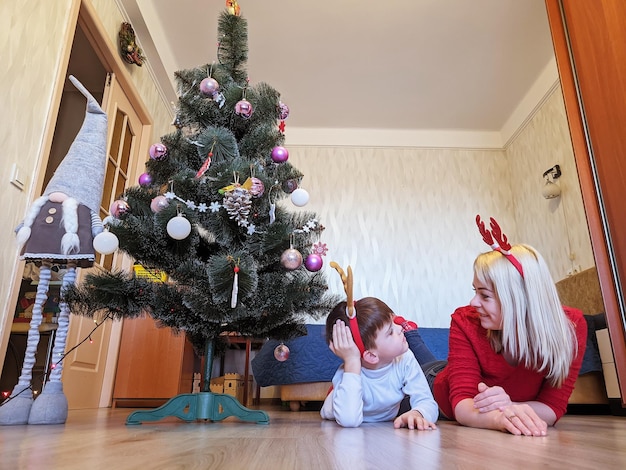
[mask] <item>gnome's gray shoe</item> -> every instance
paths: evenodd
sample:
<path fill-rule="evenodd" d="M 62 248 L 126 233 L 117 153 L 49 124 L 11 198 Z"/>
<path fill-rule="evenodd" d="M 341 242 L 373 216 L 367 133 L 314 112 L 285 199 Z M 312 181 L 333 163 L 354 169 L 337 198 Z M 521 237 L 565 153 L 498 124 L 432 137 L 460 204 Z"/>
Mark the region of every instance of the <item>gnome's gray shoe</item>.
<path fill-rule="evenodd" d="M 28 424 L 65 424 L 68 413 L 68 403 L 63 391 L 63 387 L 61 382 L 49 382 L 41 393 L 34 402 L 30 411 L 30 415 L 28 419 Z"/>
<path fill-rule="evenodd" d="M 30 411 L 33 404 L 32 393 L 31 395 L 29 390 L 19 395 L 15 396 L 1 406 L 0 407 L 0 425 L 23 425 L 28 423 Z M 12 393 L 16 393 L 15 389 Z"/>

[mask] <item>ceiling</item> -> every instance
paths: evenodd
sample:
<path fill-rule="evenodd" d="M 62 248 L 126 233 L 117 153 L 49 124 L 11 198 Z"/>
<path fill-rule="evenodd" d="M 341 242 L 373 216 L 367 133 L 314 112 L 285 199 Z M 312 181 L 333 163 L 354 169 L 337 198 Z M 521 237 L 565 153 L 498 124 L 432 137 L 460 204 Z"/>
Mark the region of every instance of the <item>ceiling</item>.
<path fill-rule="evenodd" d="M 544 0 L 390 0 L 374 2 L 350 0 L 240 0 L 241 14 L 247 19 L 249 40 L 248 71 L 251 83 L 265 82 L 277 89 L 290 110 L 286 128 L 339 129 L 500 131 L 543 71 L 554 57 Z M 226 6 L 223 0 L 118 0 L 126 11 L 152 68 L 168 100 L 176 101 L 173 74 L 177 70 L 199 66 L 216 61 L 217 19 Z"/>

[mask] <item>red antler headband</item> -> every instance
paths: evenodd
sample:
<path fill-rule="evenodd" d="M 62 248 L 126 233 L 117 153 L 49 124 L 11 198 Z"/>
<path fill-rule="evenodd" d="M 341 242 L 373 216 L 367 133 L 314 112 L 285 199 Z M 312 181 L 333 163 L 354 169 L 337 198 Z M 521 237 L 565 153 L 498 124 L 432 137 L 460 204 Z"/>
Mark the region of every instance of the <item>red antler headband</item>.
<path fill-rule="evenodd" d="M 522 277 L 524 277 L 523 269 L 521 263 L 509 251 L 511 247 L 505 234 L 503 234 L 499 225 L 494 218 L 490 218 L 490 224 L 491 230 L 486 229 L 484 222 L 481 220 L 480 215 L 476 215 L 476 223 L 484 241 L 495 251 L 497 251 L 504 255 L 515 267 Z"/>
<path fill-rule="evenodd" d="M 338 272 L 342 280 L 347 299 L 346 314 L 349 320 L 349 326 L 355 343 L 359 350 L 362 356 L 365 351 L 365 348 L 361 336 L 356 316 L 356 303 L 353 299 L 353 280 L 352 271 L 350 266 L 347 267 L 348 274 L 346 275 L 341 267 L 336 262 L 331 261 L 330 266 Z"/>

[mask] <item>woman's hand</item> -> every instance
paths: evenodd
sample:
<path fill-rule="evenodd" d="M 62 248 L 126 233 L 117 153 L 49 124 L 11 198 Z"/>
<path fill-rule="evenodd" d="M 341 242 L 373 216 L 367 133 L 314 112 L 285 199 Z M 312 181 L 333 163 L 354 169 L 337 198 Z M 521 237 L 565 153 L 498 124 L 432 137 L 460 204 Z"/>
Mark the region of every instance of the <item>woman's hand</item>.
<path fill-rule="evenodd" d="M 416 410 L 410 410 L 397 417 L 394 421 L 394 428 L 396 429 L 406 427 L 409 429 L 426 430 L 433 430 L 437 428 L 436 424 L 428 421 Z"/>
<path fill-rule="evenodd" d="M 361 367 L 361 354 L 353 339 L 352 333 L 349 327 L 341 320 L 339 318 L 333 326 L 333 330 L 332 341 L 328 344 L 332 352 L 344 361 L 344 372 L 360 373 Z"/>
<path fill-rule="evenodd" d="M 540 418 L 531 406 L 527 404 L 513 404 L 499 408 L 500 415 L 498 416 L 501 431 L 507 431 L 514 435 L 535 436 L 546 436 L 548 424 Z"/>
<path fill-rule="evenodd" d="M 478 385 L 478 394 L 474 396 L 474 406 L 479 412 L 483 413 L 499 409 L 513 404 L 510 397 L 503 388 L 499 386 L 489 387 L 481 381 Z"/>

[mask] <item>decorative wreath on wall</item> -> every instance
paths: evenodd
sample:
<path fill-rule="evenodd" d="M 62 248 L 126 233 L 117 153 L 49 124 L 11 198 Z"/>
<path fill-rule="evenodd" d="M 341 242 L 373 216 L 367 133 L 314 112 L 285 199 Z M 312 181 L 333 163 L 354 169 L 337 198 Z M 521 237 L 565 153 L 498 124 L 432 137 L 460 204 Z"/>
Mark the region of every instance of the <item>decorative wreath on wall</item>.
<path fill-rule="evenodd" d="M 141 67 L 145 58 L 141 49 L 136 42 L 136 35 L 130 23 L 123 22 L 119 34 L 120 51 L 124 60 L 130 64 L 134 64 Z"/>

